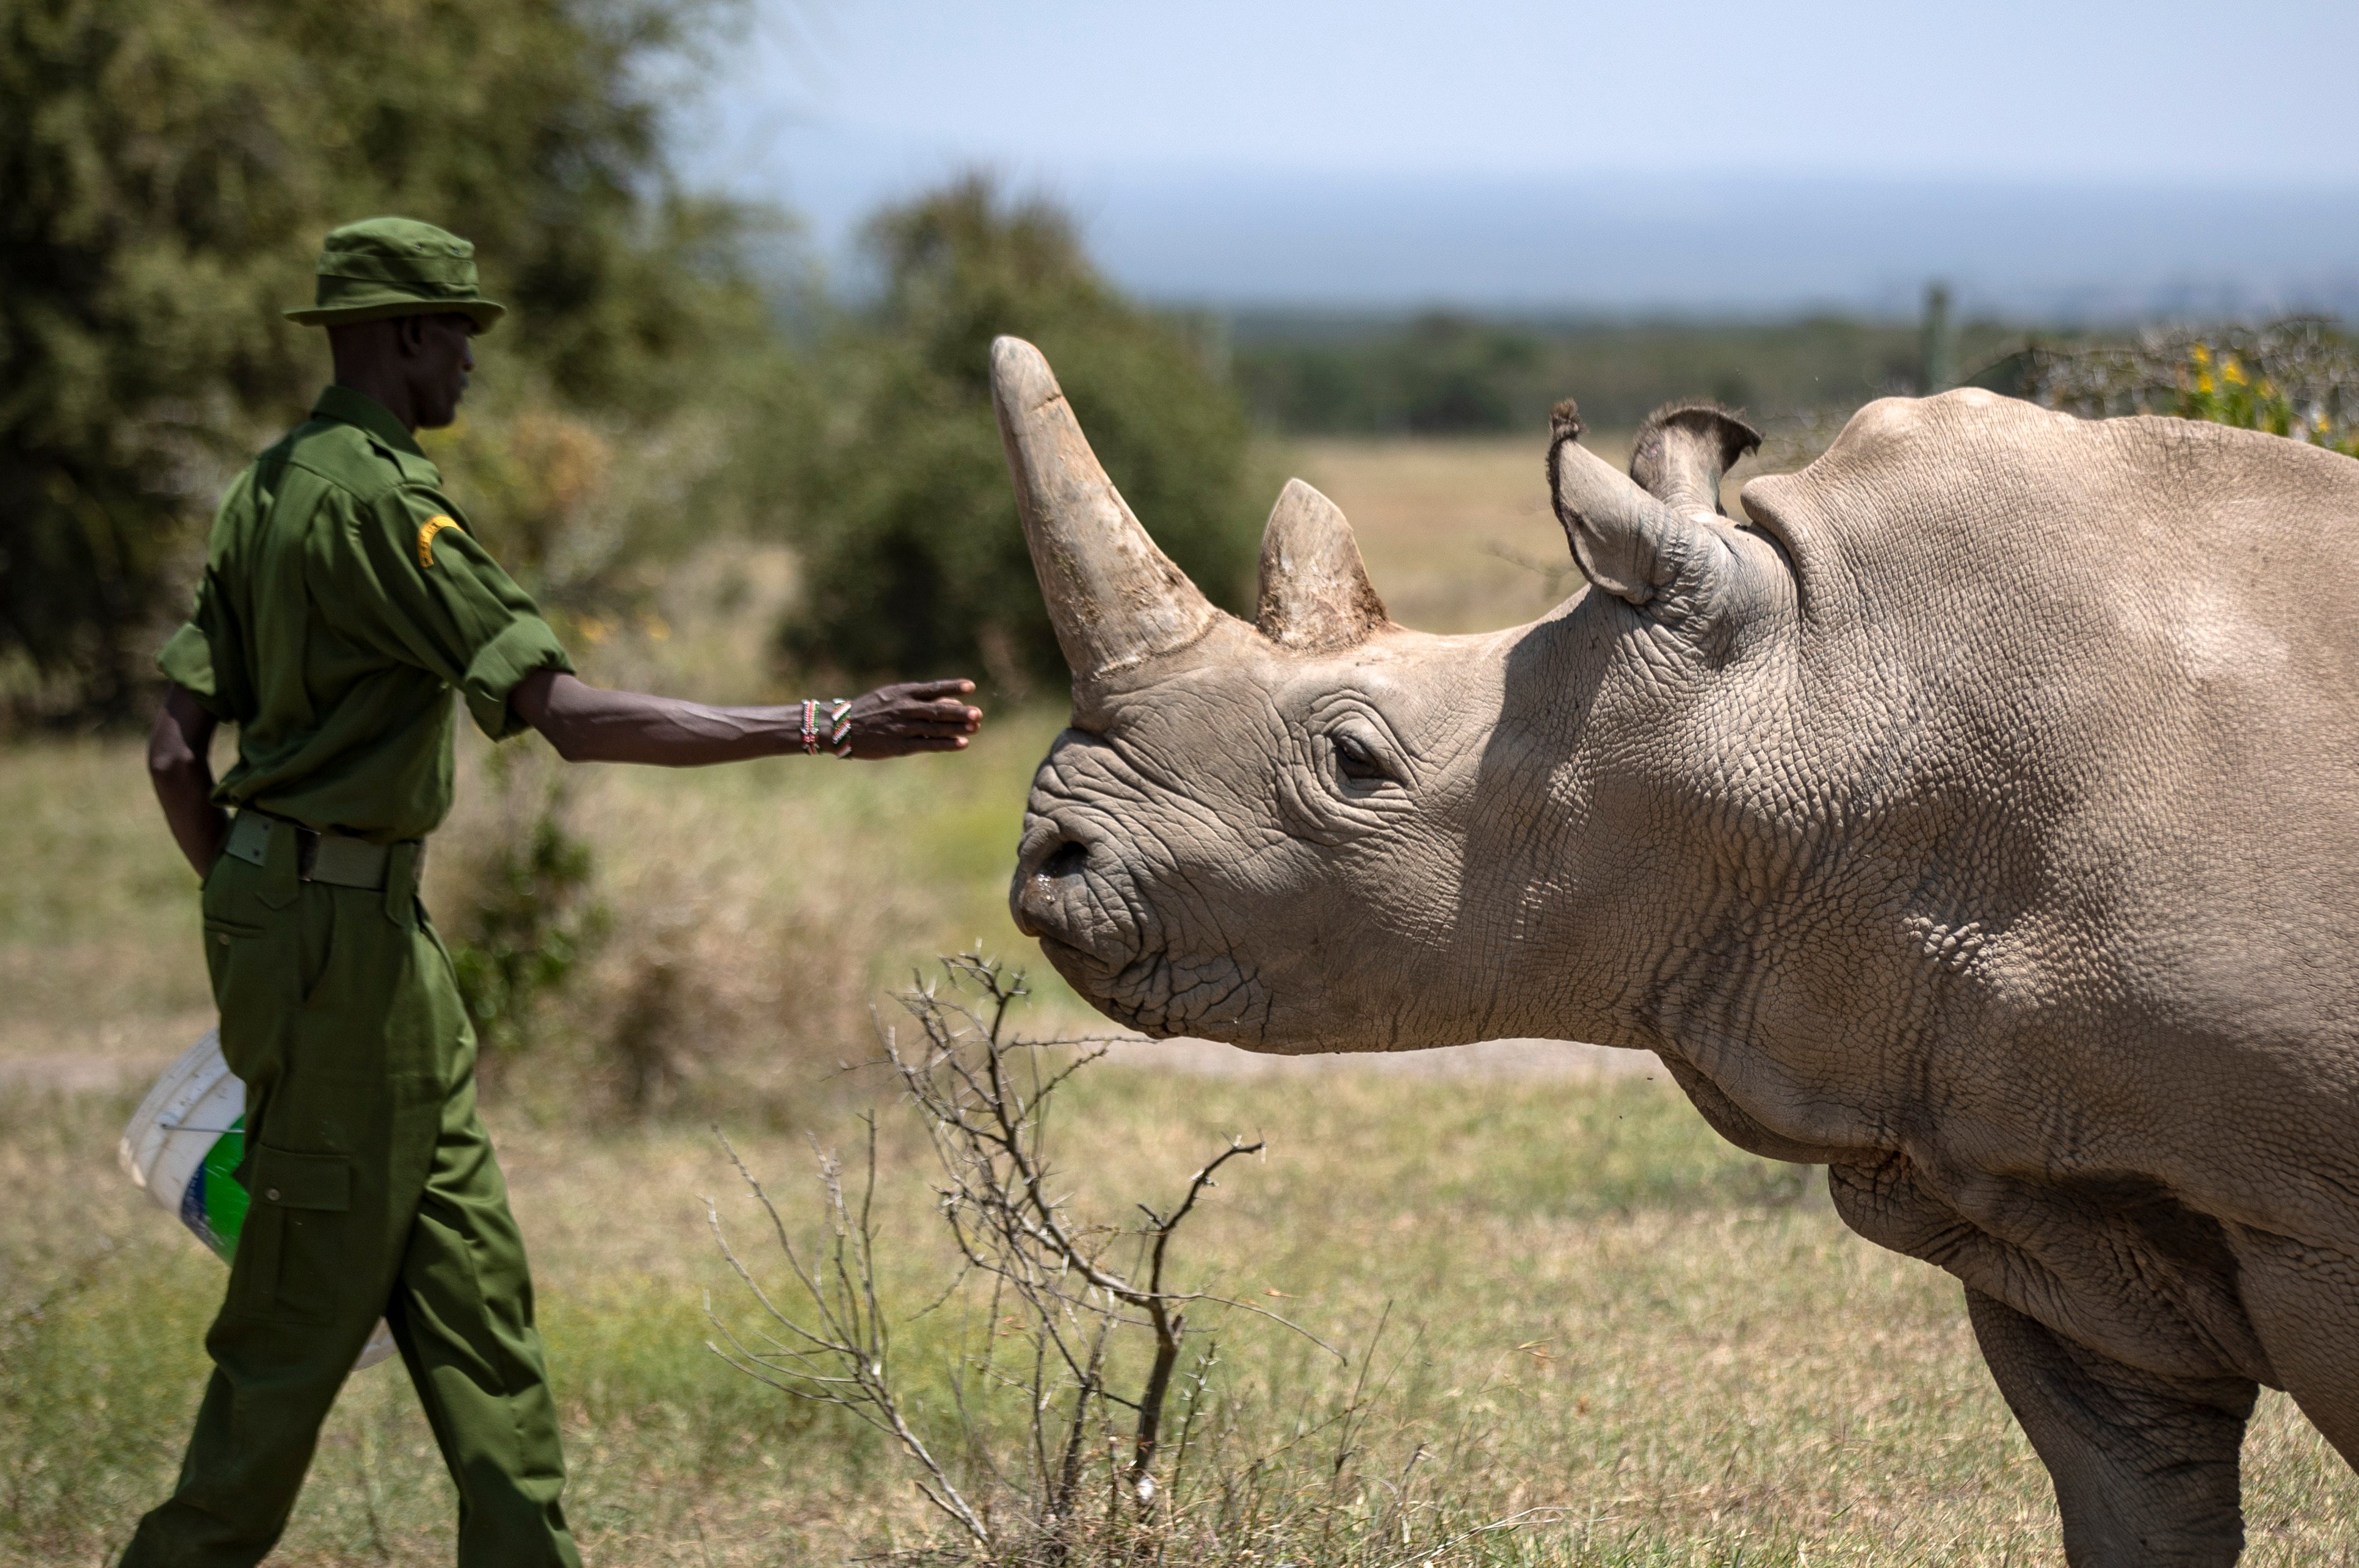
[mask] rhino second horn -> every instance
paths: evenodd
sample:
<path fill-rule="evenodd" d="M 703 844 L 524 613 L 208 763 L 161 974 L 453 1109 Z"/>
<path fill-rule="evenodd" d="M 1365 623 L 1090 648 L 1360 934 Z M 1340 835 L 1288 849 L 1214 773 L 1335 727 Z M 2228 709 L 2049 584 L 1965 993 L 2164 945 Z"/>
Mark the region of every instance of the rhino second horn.
<path fill-rule="evenodd" d="M 1299 479 L 1291 479 L 1284 488 L 1266 524 L 1260 557 L 1256 626 L 1264 635 L 1286 648 L 1306 652 L 1331 651 L 1356 644 L 1388 622 L 1386 612 L 1368 578 L 1348 521 L 1333 502 Z"/>
<path fill-rule="evenodd" d="M 1710 402 L 1668 404 L 1652 412 L 1642 424 L 1634 442 L 1629 476 L 1664 503 L 1680 512 L 1701 509 L 1725 516 L 1720 497 L 1722 479 L 1729 469 L 1761 444 L 1762 433 L 1734 414 Z"/>
<path fill-rule="evenodd" d="M 991 349 L 994 400 L 1029 552 L 1061 651 L 1078 684 L 1087 682 L 1187 645 L 1201 637 L 1222 614 L 1154 543 L 1098 462 L 1043 355 L 1030 343 L 1003 335 Z"/>

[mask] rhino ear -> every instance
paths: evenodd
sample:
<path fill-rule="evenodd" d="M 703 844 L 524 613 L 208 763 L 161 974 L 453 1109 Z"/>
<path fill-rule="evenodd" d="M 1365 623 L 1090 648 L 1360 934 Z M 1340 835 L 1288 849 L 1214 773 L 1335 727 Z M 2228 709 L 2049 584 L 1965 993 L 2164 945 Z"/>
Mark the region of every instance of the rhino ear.
<path fill-rule="evenodd" d="M 1660 502 L 1579 444 L 1585 430 L 1572 400 L 1566 399 L 1552 410 L 1549 473 L 1552 503 L 1568 535 L 1577 563 L 1593 585 L 1636 606 L 1646 606 L 1671 580 L 1683 550 L 1687 524 L 1669 515 Z"/>
<path fill-rule="evenodd" d="M 1760 432 L 1728 410 L 1710 402 L 1668 404 L 1657 409 L 1642 423 L 1634 444 L 1630 464 L 1630 477 L 1658 500 L 1680 513 L 1701 509 L 1725 516 L 1720 497 L 1722 478 L 1737 461 L 1761 445 Z"/>
<path fill-rule="evenodd" d="M 1725 648 L 1736 624 L 1771 601 L 1782 570 L 1773 547 L 1737 530 L 1719 517 L 1696 486 L 1717 485 L 1716 473 L 1707 475 L 1709 449 L 1689 444 L 1689 430 L 1668 423 L 1662 429 L 1679 437 L 1663 444 L 1667 497 L 1660 499 L 1578 444 L 1583 429 L 1573 404 L 1567 400 L 1553 414 L 1549 469 L 1552 500 L 1582 570 L 1596 587 L 1642 609 L 1648 617 L 1693 639 L 1708 651 Z"/>
<path fill-rule="evenodd" d="M 1256 624 L 1262 633 L 1282 646 L 1299 651 L 1329 651 L 1355 644 L 1387 623 L 1386 612 L 1367 577 L 1349 524 L 1334 503 L 1298 478 L 1287 483 L 1266 524 L 1260 559 Z"/>

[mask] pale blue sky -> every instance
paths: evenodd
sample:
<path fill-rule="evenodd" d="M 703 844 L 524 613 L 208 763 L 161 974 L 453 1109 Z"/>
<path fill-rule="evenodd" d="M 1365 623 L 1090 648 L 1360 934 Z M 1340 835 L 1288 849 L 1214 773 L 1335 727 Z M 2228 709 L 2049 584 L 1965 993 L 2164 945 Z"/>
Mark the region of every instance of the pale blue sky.
<path fill-rule="evenodd" d="M 2075 289 L 2333 290 L 2359 277 L 2359 145 L 2351 135 L 2359 4 L 2000 3 L 1929 6 L 1847 4 L 1626 5 L 1218 0 L 1158 5 L 1047 0 L 960 7 L 889 0 L 760 0 L 753 35 L 723 59 L 686 149 L 698 178 L 799 206 L 830 247 L 873 204 L 976 164 L 1072 202 L 1116 273 L 1158 294 L 1370 302 L 1463 294 L 1469 302 L 1670 304 L 1762 308 L 1777 298 L 1860 298 L 1962 252 L 1967 287 Z M 1647 249 L 1712 224 L 1712 210 L 1795 232 L 1761 236 L 1792 271 L 1767 287 L 1734 257 L 1650 267 Z M 1992 248 L 2027 200 L 2081 232 Z M 1551 268 L 1549 258 L 1587 250 L 1594 265 Z"/>

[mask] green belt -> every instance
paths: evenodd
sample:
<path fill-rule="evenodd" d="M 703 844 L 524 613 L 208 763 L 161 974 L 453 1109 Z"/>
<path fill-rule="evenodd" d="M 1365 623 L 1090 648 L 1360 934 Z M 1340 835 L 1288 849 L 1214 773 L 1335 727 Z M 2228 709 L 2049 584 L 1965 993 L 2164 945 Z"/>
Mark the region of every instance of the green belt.
<path fill-rule="evenodd" d="M 299 880 L 372 891 L 385 889 L 393 847 L 332 832 L 321 832 L 292 822 L 285 823 L 297 835 Z M 266 864 L 271 831 L 284 820 L 250 808 L 236 813 L 223 852 L 258 867 Z M 424 840 L 412 840 L 419 851 L 412 860 L 412 867 L 422 868 Z"/>

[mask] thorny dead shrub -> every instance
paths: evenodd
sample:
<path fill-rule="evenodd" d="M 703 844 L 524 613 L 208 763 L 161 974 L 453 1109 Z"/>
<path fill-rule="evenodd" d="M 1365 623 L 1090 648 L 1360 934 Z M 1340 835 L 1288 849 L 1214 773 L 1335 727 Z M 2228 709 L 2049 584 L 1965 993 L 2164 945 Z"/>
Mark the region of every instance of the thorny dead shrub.
<path fill-rule="evenodd" d="M 832 1153 L 819 1157 L 820 1217 L 804 1242 L 733 1147 L 728 1156 L 766 1213 L 790 1284 L 775 1292 L 734 1248 L 709 1202 L 715 1238 L 766 1321 L 748 1337 L 707 1309 L 726 1343 L 711 1346 L 743 1371 L 791 1395 L 839 1408 L 886 1438 L 908 1460 L 918 1490 L 946 1524 L 945 1534 L 899 1560 L 1028 1568 L 1048 1564 L 1245 1562 L 1403 1565 L 1433 1562 L 1453 1548 L 1498 1538 L 1556 1510 L 1535 1509 L 1481 1522 L 1419 1489 L 1442 1465 L 1421 1442 L 1390 1476 L 1368 1470 L 1368 1428 L 1404 1353 L 1377 1374 L 1381 1326 L 1364 1353 L 1348 1357 L 1262 1307 L 1174 1284 L 1173 1240 L 1226 1164 L 1264 1147 L 1231 1139 L 1163 1206 L 1136 1203 L 1142 1220 L 1116 1225 L 1080 1214 L 1049 1148 L 1050 1105 L 1077 1075 L 1103 1055 L 1106 1041 L 1024 1041 L 1008 1033 L 1009 1013 L 1027 994 L 1021 976 L 968 953 L 943 961 L 950 984 L 923 984 L 898 998 L 919 1028 L 912 1041 L 881 1026 L 882 1062 L 921 1121 L 935 1160 L 935 1206 L 963 1268 L 916 1312 L 900 1314 L 879 1265 L 898 1252 L 879 1226 L 877 1122 L 868 1116 L 863 1164 L 851 1175 Z M 1277 1433 L 1253 1432 L 1219 1396 L 1217 1343 L 1189 1319 L 1241 1312 L 1271 1320 L 1334 1357 L 1339 1380 L 1326 1411 L 1302 1411 Z M 980 1312 L 981 1348 L 962 1350 L 947 1371 L 951 1419 L 929 1415 L 895 1347 L 898 1328 L 954 1303 Z"/>
<path fill-rule="evenodd" d="M 2359 456 L 2359 350 L 2330 323 L 2310 318 L 2292 318 L 2256 327 L 2152 329 L 2130 343 L 2068 351 L 2037 348 L 2025 351 L 2021 372 L 2023 395 L 2031 400 L 2089 417 L 2137 414 L 2159 414 L 2265 431 Z"/>

